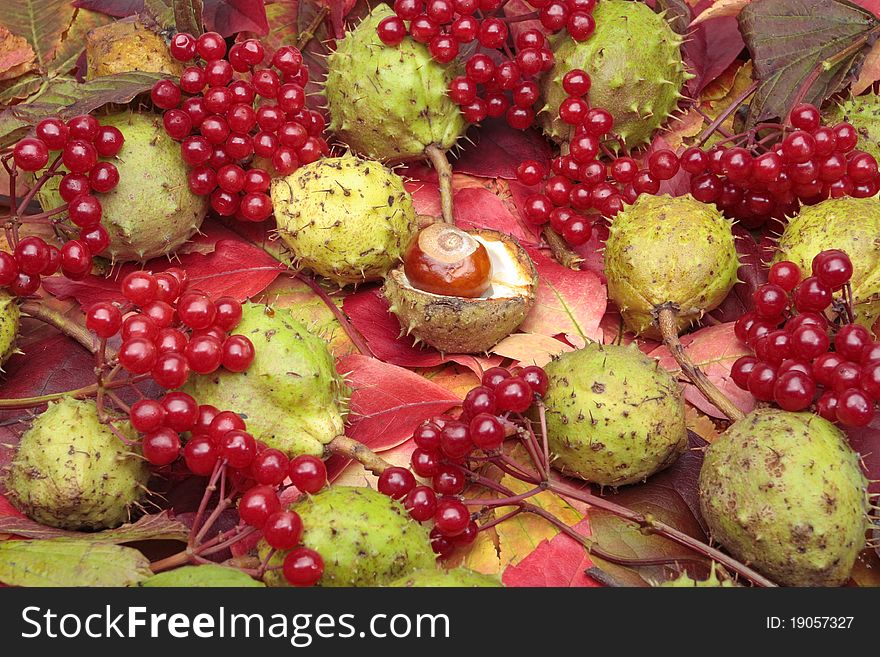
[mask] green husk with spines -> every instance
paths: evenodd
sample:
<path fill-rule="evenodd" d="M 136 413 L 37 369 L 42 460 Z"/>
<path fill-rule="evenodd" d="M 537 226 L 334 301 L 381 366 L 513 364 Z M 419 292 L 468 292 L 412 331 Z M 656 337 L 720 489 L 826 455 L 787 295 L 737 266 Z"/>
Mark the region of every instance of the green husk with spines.
<path fill-rule="evenodd" d="M 17 301 L 7 291 L 0 291 L 0 367 L 15 352 L 15 348 L 20 322 L 20 311 Z"/>

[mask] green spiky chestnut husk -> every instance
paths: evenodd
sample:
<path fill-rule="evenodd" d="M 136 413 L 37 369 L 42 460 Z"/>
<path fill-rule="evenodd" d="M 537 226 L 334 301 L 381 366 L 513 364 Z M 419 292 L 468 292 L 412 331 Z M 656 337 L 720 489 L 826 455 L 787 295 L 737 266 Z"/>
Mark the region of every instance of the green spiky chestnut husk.
<path fill-rule="evenodd" d="M 513 268 L 515 278 L 503 286 L 494 282 L 490 290 L 491 296 L 468 298 L 435 294 L 414 288 L 409 284 L 403 266 L 388 272 L 382 292 L 389 303 L 389 309 L 397 318 L 401 326 L 401 333 L 408 335 L 445 353 L 479 353 L 486 352 L 514 331 L 522 323 L 532 306 L 537 291 L 538 277 L 533 263 L 525 250 L 512 238 L 496 231 L 486 229 L 469 231 L 486 246 L 492 264 L 494 281 L 499 270 L 509 271 Z"/>
<path fill-rule="evenodd" d="M 328 128 L 339 139 L 359 154 L 378 160 L 398 162 L 424 158 L 426 147 L 434 145 L 442 151 L 449 150 L 463 134 L 467 125 L 457 105 L 449 99 L 447 91 L 454 74 L 450 68 L 433 60 L 427 47 L 408 36 L 397 46 L 387 46 L 377 37 L 376 27 L 385 18 L 395 14 L 386 4 L 378 4 L 356 28 L 347 33 L 327 60 L 328 69 L 325 91 L 331 121 Z"/>
<path fill-rule="evenodd" d="M 773 262 L 785 260 L 791 261 L 799 266 L 805 278 L 810 273 L 812 260 L 819 252 L 829 249 L 839 249 L 845 251 L 851 259 L 854 271 L 851 282 L 856 320 L 871 329 L 880 317 L 880 207 L 876 198 L 846 198 L 827 200 L 812 206 L 804 206 L 795 217 L 791 218 L 778 242 L 778 249 L 774 257 Z"/>
<path fill-rule="evenodd" d="M 572 69 L 583 69 L 590 75 L 592 82 L 589 94 L 590 105 L 608 110 L 614 118 L 614 129 L 629 149 L 649 142 L 653 133 L 667 121 L 681 99 L 684 83 L 693 76 L 686 71 L 680 48 L 683 38 L 673 31 L 663 16 L 656 14 L 644 3 L 619 0 L 602 0 L 592 12 L 596 22 L 595 32 L 588 40 L 577 42 L 565 33 L 557 37 L 553 48 L 555 65 L 542 79 L 542 93 L 545 104 L 538 115 L 545 134 L 560 142 L 568 140 L 572 129 L 559 118 L 559 106 L 568 96 L 562 85 L 563 76 Z"/>
<path fill-rule="evenodd" d="M 713 537 L 735 557 L 750 565 L 779 584 L 795 586 L 837 586 L 847 581 L 857 556 L 864 545 L 867 525 L 867 481 L 861 470 L 858 456 L 849 446 L 842 432 L 831 423 L 816 415 L 766 408 L 754 411 L 736 423 L 707 448 L 699 479 L 699 495 L 702 514 Z"/>
<path fill-rule="evenodd" d="M 417 230 L 418 224 L 411 196 L 404 186 L 402 178 L 376 161 L 363 159 L 347 154 L 337 158 L 325 158 L 300 168 L 290 175 L 273 180 L 271 194 L 279 234 L 291 251 L 297 264 L 333 281 L 341 286 L 380 279 L 399 262 L 404 251 Z"/>
<path fill-rule="evenodd" d="M 355 586 L 384 586 L 416 570 L 435 567 L 435 557 L 431 547 L 427 528 L 411 519 L 402 504 L 370 488 L 332 486 L 313 496 L 308 496 L 290 507 L 300 515 L 304 528 L 301 544 L 320 553 L 324 562 L 324 572 L 317 585 L 328 587 Z M 286 583 L 280 570 L 269 570 L 263 580 L 270 586 L 284 586 Z M 278 551 L 270 561 L 270 566 L 281 564 L 287 551 Z M 261 558 L 265 558 L 269 550 L 268 545 L 262 540 L 258 549 Z"/>
<path fill-rule="evenodd" d="M 143 261 L 173 252 L 191 237 L 200 227 L 208 211 L 208 198 L 192 194 L 188 185 L 188 169 L 180 155 L 180 146 L 165 133 L 161 116 L 144 112 L 127 111 L 100 118 L 102 125 L 115 126 L 123 133 L 126 142 L 117 156 L 105 159 L 117 167 L 120 178 L 118 185 L 108 193 L 97 195 L 103 210 L 101 222 L 110 235 L 110 246 L 101 254 L 115 261 Z M 51 210 L 65 203 L 57 192 L 60 177 L 52 177 L 36 195 L 44 209 Z"/>
<path fill-rule="evenodd" d="M 20 322 L 20 312 L 19 307 L 15 299 L 5 291 L 0 291 L 0 367 L 14 353 Z"/>
<path fill-rule="evenodd" d="M 215 564 L 202 564 L 182 567 L 156 574 L 140 584 L 141 587 L 173 587 L 177 588 L 226 587 L 246 588 L 251 587 L 265 587 L 265 584 L 252 578 L 240 570 Z"/>
<path fill-rule="evenodd" d="M 33 520 L 52 527 L 74 530 L 96 530 L 112 528 L 130 520 L 133 507 L 139 504 L 145 495 L 149 470 L 144 460 L 114 434 L 106 425 L 99 422 L 95 401 L 65 398 L 48 407 L 22 436 L 5 482 L 8 498 L 15 507 Z M 114 420 L 114 427 L 129 440 L 136 439 L 136 433 L 127 420 Z"/>
<path fill-rule="evenodd" d="M 238 413 L 246 418 L 248 430 L 255 438 L 291 457 L 301 454 L 323 456 L 324 446 L 344 430 L 343 410 L 347 388 L 335 369 L 334 360 L 324 339 L 312 334 L 285 309 L 274 309 L 260 304 L 244 303 L 242 319 L 235 331 L 251 340 L 255 348 L 255 357 L 247 372 L 237 373 L 220 370 L 208 375 L 192 375 L 182 389 L 203 404 L 209 404 Z"/>
<path fill-rule="evenodd" d="M 502 587 L 503 585 L 497 577 L 476 572 L 466 568 L 460 567 L 447 570 L 435 567 L 415 571 L 388 584 L 389 587 L 403 587 L 412 588 L 429 587 L 433 588 L 440 587 Z"/>
<path fill-rule="evenodd" d="M 547 431 L 553 466 L 563 472 L 597 484 L 619 486 L 638 482 L 672 464 L 685 450 L 688 443 L 683 395 L 675 380 L 657 361 L 646 356 L 633 346 L 605 345 L 591 343 L 582 349 L 564 354 L 544 367 L 550 382 L 545 399 Z"/>
<path fill-rule="evenodd" d="M 848 99 L 838 104 L 833 105 L 826 113 L 826 123 L 835 123 L 846 121 L 852 124 L 859 134 L 858 148 L 870 154 L 880 161 L 880 98 L 873 93 L 863 95 Z"/>
<path fill-rule="evenodd" d="M 642 195 L 630 206 L 616 216 L 610 227 L 605 250 L 605 268 L 609 297 L 617 305 L 628 328 L 646 337 L 659 338 L 660 334 L 654 322 L 655 309 L 670 303 L 678 307 L 677 320 L 679 331 L 684 330 L 722 302 L 736 282 L 739 263 L 730 222 L 712 205 L 701 203 L 688 194 L 680 197 Z"/>
<path fill-rule="evenodd" d="M 654 584 L 654 586 L 665 588 L 730 588 L 738 586 L 730 579 L 720 580 L 716 571 L 715 561 L 712 564 L 708 578 L 700 580 L 692 578 L 687 571 L 681 572 L 677 578 Z"/>

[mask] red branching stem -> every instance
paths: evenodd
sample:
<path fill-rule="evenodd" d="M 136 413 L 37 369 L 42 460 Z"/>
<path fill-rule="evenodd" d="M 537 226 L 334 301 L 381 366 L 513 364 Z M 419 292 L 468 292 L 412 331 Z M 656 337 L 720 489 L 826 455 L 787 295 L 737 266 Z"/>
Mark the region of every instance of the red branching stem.
<path fill-rule="evenodd" d="M 197 540 L 195 535 L 200 526 L 201 520 L 206 510 L 211 497 L 216 489 L 217 483 L 221 473 L 225 470 L 225 460 L 219 459 L 216 464 L 209 480 L 206 486 L 199 508 L 198 508 L 192 524 L 190 538 L 188 544 L 190 548 L 194 547 Z"/>
<path fill-rule="evenodd" d="M 217 505 L 207 518 L 195 537 L 195 544 L 199 545 L 202 540 L 211 529 L 220 516 L 231 504 L 232 500 L 232 496 L 226 497 L 226 467 L 221 468 L 219 490 L 219 499 Z"/>
<path fill-rule="evenodd" d="M 759 85 L 759 82 L 755 81 L 735 99 L 731 103 L 725 110 L 718 115 L 715 119 L 704 131 L 697 140 L 697 145 L 702 146 L 711 136 L 742 104 L 747 99 L 755 92 Z"/>
<path fill-rule="evenodd" d="M 213 546 L 207 548 L 203 545 L 197 549 L 197 553 L 202 556 L 205 556 L 219 552 L 229 548 L 231 546 L 256 532 L 257 528 L 238 525 L 234 530 L 230 530 L 234 533 L 231 537 L 227 538 Z"/>
<path fill-rule="evenodd" d="M 312 277 L 300 272 L 296 274 L 296 277 L 307 285 L 324 303 L 331 311 L 343 330 L 359 352 L 363 355 L 373 357 L 374 356 L 366 342 L 359 332 L 355 329 L 346 315 L 336 304 L 330 296 Z"/>
<path fill-rule="evenodd" d="M 478 531 L 482 531 L 487 530 L 493 527 L 518 515 L 524 511 L 522 506 L 518 506 L 510 511 L 485 523 L 478 526 Z"/>
<path fill-rule="evenodd" d="M 544 491 L 544 487 L 539 486 L 535 488 L 520 494 L 501 498 L 491 498 L 481 499 L 477 498 L 471 499 L 464 499 L 463 504 L 470 506 L 501 507 L 507 506 L 518 505 L 526 499 L 539 494 Z"/>

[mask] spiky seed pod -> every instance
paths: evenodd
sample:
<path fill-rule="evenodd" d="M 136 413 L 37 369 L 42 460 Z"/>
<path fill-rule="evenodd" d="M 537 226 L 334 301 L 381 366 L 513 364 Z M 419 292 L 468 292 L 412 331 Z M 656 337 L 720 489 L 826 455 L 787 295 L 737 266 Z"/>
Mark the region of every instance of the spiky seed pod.
<path fill-rule="evenodd" d="M 812 259 L 820 252 L 827 249 L 841 249 L 847 253 L 853 264 L 854 271 L 851 283 L 856 320 L 870 328 L 875 324 L 880 316 L 880 207 L 876 198 L 842 198 L 827 200 L 812 206 L 804 206 L 796 216 L 791 218 L 778 242 L 778 249 L 772 261 L 790 260 L 800 267 L 804 277 L 810 276 Z"/>
<path fill-rule="evenodd" d="M 857 555 L 864 545 L 867 525 L 867 481 L 861 470 L 858 456 L 849 446 L 842 432 L 831 423 L 816 415 L 766 408 L 757 410 L 736 423 L 707 448 L 699 480 L 699 492 L 701 511 L 713 537 L 738 559 L 749 564 L 779 584 L 795 586 L 837 586 L 848 580 Z"/>
<path fill-rule="evenodd" d="M 324 445 L 345 430 L 342 406 L 347 389 L 342 379 L 336 372 L 333 358 L 324 340 L 312 334 L 285 309 L 273 309 L 260 304 L 244 303 L 242 319 L 234 331 L 249 338 L 254 345 L 256 356 L 247 372 L 237 373 L 220 370 L 208 375 L 193 375 L 182 389 L 203 403 L 236 412 L 246 417 L 248 430 L 254 437 L 292 457 L 300 454 L 323 455 Z"/>
<path fill-rule="evenodd" d="M 279 234 L 292 252 L 296 263 L 342 286 L 380 279 L 399 262 L 404 251 L 419 227 L 411 196 L 405 189 L 402 178 L 376 161 L 363 159 L 347 154 L 337 158 L 326 158 L 300 168 L 295 173 L 273 180 L 271 194 Z"/>
<path fill-rule="evenodd" d="M 673 463 L 687 447 L 684 400 L 679 386 L 668 372 L 633 346 L 603 345 L 592 343 L 582 349 L 564 354 L 544 367 L 550 381 L 545 399 L 548 440 L 553 457 L 552 465 L 563 472 L 597 484 L 619 486 L 638 482 Z"/>
<path fill-rule="evenodd" d="M 717 587 L 726 588 L 736 587 L 737 585 L 730 579 L 720 580 L 717 574 L 715 561 L 712 564 L 708 578 L 704 580 L 698 580 L 691 577 L 686 571 L 682 571 L 679 576 L 673 579 L 654 584 L 652 586 L 668 588 L 713 588 Z"/>
<path fill-rule="evenodd" d="M 468 298 L 435 294 L 414 288 L 408 282 L 403 267 L 392 270 L 386 278 L 383 293 L 390 305 L 389 311 L 396 315 L 404 333 L 443 352 L 450 353 L 484 353 L 511 333 L 523 322 L 534 301 L 538 283 L 537 273 L 529 256 L 517 242 L 508 236 L 492 230 L 479 230 L 469 233 L 486 246 L 492 265 L 492 284 L 488 292 L 478 298 Z"/>
<path fill-rule="evenodd" d="M 559 107 L 567 96 L 562 85 L 563 76 L 572 69 L 583 69 L 591 76 L 590 104 L 607 109 L 614 116 L 614 131 L 623 138 L 629 149 L 650 141 L 652 134 L 667 121 L 683 96 L 681 91 L 685 82 L 694 76 L 686 71 L 680 49 L 683 38 L 673 31 L 663 16 L 655 13 L 646 4 L 621 0 L 603 0 L 592 12 L 596 22 L 596 32 L 586 41 L 577 42 L 565 33 L 558 37 L 553 48 L 555 65 L 542 79 L 542 91 L 545 104 L 538 115 L 544 132 L 558 142 L 569 139 L 570 127 L 559 119 Z"/>
<path fill-rule="evenodd" d="M 410 588 L 429 587 L 435 588 L 440 587 L 502 587 L 503 585 L 497 577 L 484 574 L 462 567 L 446 570 L 434 567 L 415 571 L 388 584 L 389 587 L 406 587 Z"/>
<path fill-rule="evenodd" d="M 156 72 L 179 76 L 183 69 L 183 64 L 172 58 L 164 39 L 144 25 L 138 17 L 116 21 L 93 29 L 87 33 L 85 42 L 87 67 L 86 78 L 88 80 L 108 75 L 133 71 Z"/>
<path fill-rule="evenodd" d="M 713 206 L 699 202 L 689 195 L 679 197 L 642 195 L 615 218 L 611 225 L 605 251 L 605 267 L 609 297 L 618 307 L 628 328 L 643 336 L 656 338 L 660 335 L 654 323 L 656 308 L 671 303 L 678 307 L 677 320 L 680 332 L 721 303 L 736 282 L 739 263 L 730 222 Z"/>
<path fill-rule="evenodd" d="M 161 116 L 143 112 L 127 111 L 101 118 L 102 125 L 116 126 L 125 136 L 124 146 L 117 156 L 107 159 L 118 168 L 120 179 L 116 189 L 98 196 L 103 209 L 102 223 L 110 235 L 110 247 L 102 254 L 116 261 L 141 261 L 173 252 L 192 236 L 200 227 L 208 209 L 207 197 L 197 196 L 189 190 L 187 179 L 188 170 L 181 158 L 178 144 L 168 137 L 163 128 Z M 50 179 L 37 195 L 44 209 L 53 209 L 64 203 L 57 191 L 60 178 Z"/>
<path fill-rule="evenodd" d="M 5 482 L 8 498 L 16 508 L 33 520 L 52 527 L 75 530 L 97 530 L 115 527 L 131 519 L 133 505 L 138 505 L 145 495 L 149 472 L 144 460 L 127 446 L 104 424 L 100 423 L 95 402 L 66 398 L 48 407 L 22 436 Z M 114 420 L 114 426 L 129 439 L 134 440 L 137 434 L 126 420 Z"/>
<path fill-rule="evenodd" d="M 20 312 L 18 304 L 12 296 L 3 290 L 0 294 L 0 367 L 9 357 L 14 351 L 20 323 Z"/>
<path fill-rule="evenodd" d="M 265 584 L 252 578 L 238 569 L 214 564 L 197 565 L 185 566 L 156 574 L 140 584 L 141 587 L 173 587 L 177 588 L 224 587 L 265 587 Z"/>
<path fill-rule="evenodd" d="M 331 120 L 329 130 L 356 152 L 374 159 L 397 162 L 424 158 L 426 147 L 433 145 L 444 151 L 449 150 L 463 134 L 467 125 L 457 105 L 448 98 L 447 91 L 454 74 L 448 66 L 435 62 L 426 47 L 408 36 L 397 46 L 385 46 L 377 36 L 376 28 L 383 19 L 395 14 L 389 6 L 379 3 L 355 29 L 347 33 L 327 60 L 328 69 L 325 92 Z"/>
<path fill-rule="evenodd" d="M 835 123 L 846 121 L 852 124 L 858 132 L 860 137 L 858 148 L 871 154 L 880 162 L 880 97 L 876 94 L 871 93 L 848 99 L 831 107 L 826 113 L 826 123 Z"/>
<path fill-rule="evenodd" d="M 304 529 L 301 543 L 322 555 L 324 562 L 324 573 L 318 584 L 325 587 L 358 586 L 383 586 L 418 569 L 434 568 L 435 563 L 427 528 L 410 519 L 404 507 L 398 502 L 369 488 L 333 486 L 313 496 L 307 497 L 290 507 L 302 518 Z M 280 570 L 270 570 L 263 579 L 270 586 L 286 585 Z M 278 551 L 270 561 L 270 565 L 281 565 L 286 552 Z M 268 552 L 268 545 L 261 541 L 258 551 L 263 559 Z"/>

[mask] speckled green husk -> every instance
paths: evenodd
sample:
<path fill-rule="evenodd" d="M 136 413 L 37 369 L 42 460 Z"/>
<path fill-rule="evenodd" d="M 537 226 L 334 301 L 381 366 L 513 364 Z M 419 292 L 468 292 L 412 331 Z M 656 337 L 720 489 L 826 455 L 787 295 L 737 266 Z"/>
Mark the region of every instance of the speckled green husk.
<path fill-rule="evenodd" d="M 347 154 L 337 158 L 326 158 L 305 166 L 285 177 L 273 180 L 271 194 L 279 234 L 292 252 L 296 263 L 317 273 L 342 286 L 381 278 L 400 261 L 405 249 L 419 228 L 411 196 L 405 189 L 402 178 L 376 161 L 361 159 Z"/>
<path fill-rule="evenodd" d="M 408 36 L 397 46 L 385 46 L 375 32 L 382 19 L 395 14 L 389 6 L 380 3 L 358 26 L 337 43 L 337 49 L 327 58 L 328 70 L 325 92 L 331 119 L 329 130 L 356 152 L 374 159 L 396 162 L 424 158 L 425 149 L 432 144 L 444 151 L 450 149 L 463 133 L 467 125 L 457 105 L 448 98 L 447 90 L 454 75 L 452 69 L 433 60 L 426 46 Z"/>
<path fill-rule="evenodd" d="M 304 527 L 302 545 L 317 551 L 324 560 L 324 573 L 318 584 L 325 587 L 364 586 L 383 586 L 418 569 L 434 568 L 435 562 L 427 528 L 411 519 L 402 504 L 370 488 L 332 486 L 314 496 L 310 496 L 292 506 L 302 519 Z M 269 571 L 263 579 L 270 586 L 286 586 L 281 571 Z M 271 565 L 281 565 L 286 551 L 279 551 L 270 562 Z M 263 558 L 269 547 L 262 541 L 258 551 Z"/>
<path fill-rule="evenodd" d="M 66 398 L 48 407 L 22 436 L 6 480 L 7 496 L 14 506 L 33 520 L 52 527 L 75 530 L 97 530 L 115 527 L 130 520 L 133 507 L 144 497 L 149 474 L 145 461 L 98 420 L 97 407 L 93 401 Z M 136 433 L 127 420 L 115 420 L 113 425 L 128 439 L 135 439 Z"/>
<path fill-rule="evenodd" d="M 679 386 L 668 372 L 633 346 L 603 345 L 592 343 L 582 349 L 564 354 L 544 367 L 550 380 L 545 398 L 548 438 L 553 457 L 552 464 L 562 472 L 599 484 L 617 486 L 638 482 L 673 463 L 687 447 L 684 400 Z"/>
<path fill-rule="evenodd" d="M 4 363 L 15 350 L 16 341 L 18 333 L 20 321 L 20 312 L 19 307 L 15 299 L 5 291 L 0 291 L 0 367 Z"/>
<path fill-rule="evenodd" d="M 597 23 L 595 33 L 585 41 L 577 42 L 564 32 L 555 40 L 554 51 L 555 65 L 542 79 L 542 89 L 545 105 L 538 115 L 545 134 L 561 142 L 568 139 L 570 127 L 562 122 L 558 114 L 560 105 L 567 96 L 562 86 L 563 76 L 572 69 L 583 69 L 591 76 L 592 84 L 589 95 L 591 105 L 607 109 L 614 116 L 614 131 L 622 137 L 629 148 L 648 142 L 655 131 L 666 122 L 683 96 L 681 92 L 684 83 L 693 76 L 685 70 L 680 49 L 683 38 L 672 30 L 664 18 L 642 3 L 619 0 L 602 0 L 592 13 Z"/>
<path fill-rule="evenodd" d="M 686 571 L 681 572 L 677 578 L 654 584 L 654 586 L 666 588 L 714 588 L 718 587 L 725 588 L 730 588 L 738 586 L 731 579 L 719 580 L 714 561 L 712 565 L 708 578 L 703 580 L 692 579 Z"/>
<path fill-rule="evenodd" d="M 659 338 L 660 334 L 654 323 L 654 312 L 657 307 L 671 302 L 678 307 L 677 319 L 679 331 L 684 330 L 722 302 L 736 282 L 739 263 L 730 222 L 713 206 L 699 202 L 689 195 L 677 197 L 641 195 L 636 202 L 617 215 L 611 225 L 605 251 L 605 268 L 609 297 L 618 307 L 628 328 L 646 337 Z"/>
<path fill-rule="evenodd" d="M 333 358 L 324 340 L 310 333 L 284 309 L 272 309 L 260 304 L 244 303 L 242 320 L 234 332 L 249 337 L 255 348 L 255 357 L 249 369 L 241 374 L 220 370 L 210 375 L 192 375 L 183 389 L 204 404 L 209 404 L 241 414 L 246 418 L 248 430 L 256 438 L 292 457 L 300 454 L 323 455 L 323 446 L 344 430 L 343 401 L 347 388 L 335 369 Z"/>
<path fill-rule="evenodd" d="M 156 574 L 139 585 L 143 587 L 176 587 L 180 588 L 207 587 L 265 587 L 263 583 L 252 578 L 238 569 L 212 564 L 186 566 Z"/>
<path fill-rule="evenodd" d="M 164 132 L 161 116 L 143 112 L 128 111 L 100 118 L 102 124 L 117 127 L 125 137 L 124 145 L 118 156 L 106 159 L 118 167 L 120 182 L 111 192 L 97 195 L 103 210 L 102 223 L 110 235 L 110 245 L 103 255 L 115 261 L 141 261 L 173 252 L 191 237 L 200 227 L 208 209 L 208 198 L 197 196 L 189 190 L 187 181 L 188 169 L 180 157 L 180 146 Z M 57 191 L 59 178 L 53 178 L 37 193 L 41 205 L 48 210 L 60 206 L 63 202 Z"/>
<path fill-rule="evenodd" d="M 707 448 L 699 480 L 699 492 L 702 514 L 714 539 L 721 543 L 732 555 L 755 568 L 779 584 L 795 586 L 837 586 L 847 581 L 856 558 L 865 543 L 867 523 L 867 481 L 860 468 L 859 457 L 849 446 L 840 430 L 819 416 L 767 408 L 756 410 L 737 423 Z"/>
<path fill-rule="evenodd" d="M 874 198 L 842 198 L 827 200 L 812 206 L 804 206 L 798 214 L 790 220 L 778 242 L 778 249 L 773 261 L 790 260 L 797 264 L 803 272 L 810 272 L 812 259 L 820 252 L 827 249 L 840 249 L 848 254 L 853 264 L 854 272 L 851 282 L 856 320 L 869 328 L 873 326 L 880 316 L 880 201 Z"/>
<path fill-rule="evenodd" d="M 852 124 L 859 133 L 858 149 L 869 153 L 880 162 L 880 99 L 874 92 L 864 95 L 855 97 L 834 105 L 826 112 L 825 123 L 830 124 L 846 121 Z"/>
<path fill-rule="evenodd" d="M 504 587 L 497 577 L 476 572 L 463 567 L 446 570 L 434 567 L 415 571 L 388 584 L 389 587 L 407 587 L 411 588 L 424 587 Z"/>

